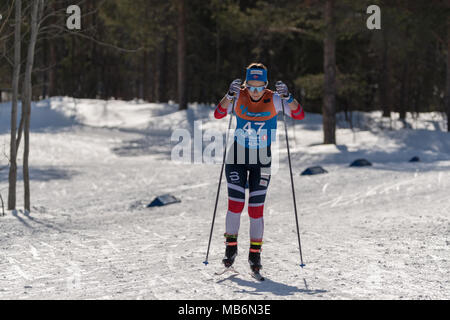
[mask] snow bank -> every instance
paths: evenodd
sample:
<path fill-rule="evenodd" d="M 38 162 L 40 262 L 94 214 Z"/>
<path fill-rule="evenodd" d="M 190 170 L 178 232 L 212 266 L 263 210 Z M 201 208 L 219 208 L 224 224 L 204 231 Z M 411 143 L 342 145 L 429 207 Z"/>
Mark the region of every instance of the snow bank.
<path fill-rule="evenodd" d="M 446 160 L 450 158 L 450 138 L 446 130 L 446 116 L 436 112 L 416 114 L 407 113 L 405 124 L 400 121 L 398 113 L 393 113 L 391 119 L 381 118 L 381 111 L 367 113 L 355 112 L 349 114 L 350 121 L 346 121 L 345 114 L 340 112 L 337 116 L 337 146 L 323 146 L 322 116 L 317 114 L 307 114 L 305 121 L 294 121 L 289 118 L 287 122 L 294 155 L 296 151 L 303 161 L 314 163 L 348 162 L 357 157 L 370 157 L 372 161 L 385 162 L 407 161 L 413 156 L 419 156 L 423 161 Z M 176 103 L 147 103 L 138 100 L 128 101 L 88 99 L 78 99 L 67 97 L 53 97 L 32 104 L 31 131 L 46 131 L 59 129 L 76 125 L 81 126 L 112 128 L 139 132 L 147 136 L 160 137 L 168 142 L 171 134 L 175 129 L 186 129 L 193 133 L 195 121 L 201 121 L 202 130 L 214 129 L 225 133 L 228 123 L 228 117 L 217 121 L 213 116 L 214 105 L 209 105 L 194 103 L 190 104 L 188 110 L 179 111 Z M 1 103 L 0 108 L 0 134 L 9 132 L 11 103 Z M 278 130 L 282 140 L 284 140 L 284 130 Z M 279 129 L 283 126 L 282 117 L 279 117 Z"/>

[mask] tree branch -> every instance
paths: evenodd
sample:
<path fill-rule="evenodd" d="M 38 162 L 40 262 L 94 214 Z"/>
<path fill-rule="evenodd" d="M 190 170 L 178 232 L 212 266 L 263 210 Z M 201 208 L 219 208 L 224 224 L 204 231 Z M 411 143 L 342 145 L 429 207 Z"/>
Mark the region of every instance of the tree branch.
<path fill-rule="evenodd" d="M 287 33 L 285 32 L 291 33 L 295 33 L 309 36 L 310 37 L 317 39 L 318 38 L 317 34 L 315 34 L 302 28 L 292 26 L 289 26 L 285 27 L 271 27 L 264 31 L 266 31 L 270 33 Z"/>
<path fill-rule="evenodd" d="M 3 29 L 7 23 L 14 7 L 15 1 L 16 0 L 13 0 L 13 2 L 10 8 L 7 16 L 4 22 L 0 27 L 0 34 L 1 34 Z"/>
<path fill-rule="evenodd" d="M 136 49 L 128 49 L 119 47 L 109 43 L 103 42 L 92 37 L 84 34 L 80 32 L 70 31 L 72 30 L 67 30 L 63 27 L 57 26 L 53 26 L 58 29 L 62 30 L 66 32 L 94 42 L 99 45 L 106 47 L 112 48 L 119 51 L 124 52 L 131 53 L 135 53 L 143 50 L 146 47 L 140 47 Z"/>

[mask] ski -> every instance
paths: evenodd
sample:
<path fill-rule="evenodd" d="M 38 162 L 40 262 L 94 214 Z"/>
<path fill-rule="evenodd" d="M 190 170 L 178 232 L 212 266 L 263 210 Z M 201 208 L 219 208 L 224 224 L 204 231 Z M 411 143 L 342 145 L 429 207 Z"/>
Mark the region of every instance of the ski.
<path fill-rule="evenodd" d="M 259 281 L 263 281 L 266 279 L 258 272 L 260 271 L 253 271 L 249 273 L 251 274 L 250 275 L 255 279 Z"/>
<path fill-rule="evenodd" d="M 232 272 L 236 274 L 239 274 L 239 272 L 231 266 L 231 267 L 226 268 L 222 271 L 220 272 L 216 272 L 215 275 L 222 275 L 228 272 Z"/>

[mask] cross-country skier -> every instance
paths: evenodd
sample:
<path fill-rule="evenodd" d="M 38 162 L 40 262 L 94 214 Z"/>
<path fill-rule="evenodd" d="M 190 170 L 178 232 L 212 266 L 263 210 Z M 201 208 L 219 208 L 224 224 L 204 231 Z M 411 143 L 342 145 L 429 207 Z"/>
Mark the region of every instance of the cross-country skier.
<path fill-rule="evenodd" d="M 226 248 L 223 262 L 226 268 L 231 268 L 237 254 L 237 241 L 240 224 L 240 219 L 245 203 L 245 188 L 248 180 L 249 195 L 248 212 L 250 219 L 250 247 L 248 261 L 253 272 L 258 274 L 262 267 L 260 258 L 264 229 L 263 212 L 266 195 L 271 175 L 271 148 L 272 136 L 275 140 L 275 132 L 277 125 L 277 115 L 282 109 L 282 100 L 284 100 L 285 113 L 291 117 L 298 120 L 304 119 L 304 112 L 298 101 L 289 93 L 288 88 L 283 82 L 276 82 L 276 93 L 268 89 L 267 67 L 260 63 L 252 63 L 246 69 L 246 79 L 243 85 L 239 79 L 234 80 L 231 84 L 228 92 L 215 109 L 215 118 L 221 119 L 231 112 L 234 100 L 235 107 L 233 112 L 236 116 L 237 122 L 233 143 L 229 149 L 225 167 L 228 189 L 228 210 L 226 216 L 226 225 L 225 240 Z"/>

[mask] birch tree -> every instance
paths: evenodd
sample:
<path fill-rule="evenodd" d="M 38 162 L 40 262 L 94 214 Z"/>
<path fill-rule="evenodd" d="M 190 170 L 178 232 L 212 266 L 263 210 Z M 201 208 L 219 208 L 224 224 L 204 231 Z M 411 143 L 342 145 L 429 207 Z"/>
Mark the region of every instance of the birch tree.
<path fill-rule="evenodd" d="M 447 56 L 446 77 L 446 92 L 445 105 L 447 116 L 447 131 L 450 132 L 450 21 L 448 21 L 447 24 Z"/>
<path fill-rule="evenodd" d="M 22 15 L 21 11 L 22 5 L 21 0 L 15 0 L 15 20 L 14 29 L 15 27 L 14 36 L 14 60 L 12 84 L 12 100 L 11 123 L 10 160 L 9 180 L 8 209 L 12 210 L 16 208 L 16 190 L 17 168 L 17 151 L 16 136 L 17 112 L 19 89 L 19 84 L 21 57 L 21 23 Z"/>
<path fill-rule="evenodd" d="M 24 98 L 22 104 L 22 113 L 24 136 L 23 170 L 24 190 L 24 202 L 25 210 L 30 211 L 30 192 L 29 169 L 29 158 L 30 136 L 30 122 L 31 110 L 32 88 L 32 74 L 34 61 L 35 49 L 40 22 L 40 18 L 42 15 L 44 0 L 34 0 L 31 15 L 31 28 L 27 56 L 24 80 L 23 84 Z"/>

